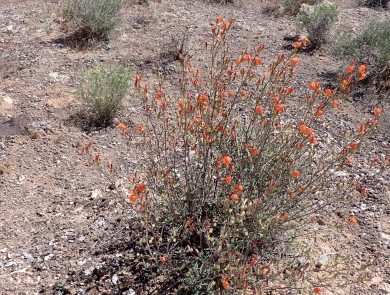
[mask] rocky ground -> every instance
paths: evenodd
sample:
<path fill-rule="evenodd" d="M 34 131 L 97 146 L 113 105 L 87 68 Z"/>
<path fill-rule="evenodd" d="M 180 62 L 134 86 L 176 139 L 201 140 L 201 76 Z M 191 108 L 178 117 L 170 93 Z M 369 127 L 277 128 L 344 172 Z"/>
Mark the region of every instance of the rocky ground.
<path fill-rule="evenodd" d="M 124 181 L 127 172 L 137 166 L 137 156 L 127 149 L 124 140 L 114 126 L 102 129 L 91 128 L 86 124 L 84 106 L 73 96 L 80 74 L 94 66 L 125 65 L 147 78 L 152 78 L 152 65 L 164 56 L 164 66 L 168 74 L 168 82 L 175 87 L 179 66 L 178 62 L 170 60 L 166 53 L 168 44 L 184 34 L 188 36 L 187 45 L 195 62 L 203 62 L 202 47 L 210 35 L 210 25 L 219 15 L 236 18 L 235 29 L 231 31 L 232 52 L 237 54 L 243 49 L 250 48 L 259 43 L 265 44 L 264 59 L 270 61 L 279 54 L 287 52 L 288 43 L 283 37 L 297 33 L 293 18 L 288 16 L 279 17 L 262 13 L 263 8 L 273 2 L 250 0 L 242 0 L 232 5 L 223 6 L 199 1 L 173 0 L 152 2 L 148 5 L 129 5 L 123 12 L 123 21 L 108 40 L 83 49 L 74 48 L 67 40 L 60 12 L 62 1 L 20 0 L 2 0 L 0 4 L 0 272 L 0 294 L 143 294 L 149 290 L 140 291 L 139 282 L 134 281 L 130 270 L 125 268 L 126 259 L 131 259 L 131 250 L 126 246 L 131 239 L 126 232 L 124 215 L 130 218 L 125 201 L 126 188 Z M 389 179 L 384 177 L 380 185 L 370 189 L 368 197 L 353 207 L 352 212 L 360 222 L 354 229 L 346 228 L 343 240 L 324 238 L 322 248 L 329 250 L 341 248 L 349 252 L 351 257 L 364 261 L 374 258 L 378 260 L 371 280 L 361 287 L 359 294 L 390 294 L 390 194 Z M 355 128 L 365 119 L 370 117 L 374 106 L 379 105 L 384 109 L 379 136 L 370 142 L 372 152 L 383 156 L 390 154 L 390 116 L 388 102 L 373 94 L 368 94 L 362 97 L 346 99 L 332 116 L 347 128 Z M 324 49 L 309 53 L 302 53 L 294 87 L 298 90 L 307 88 L 308 81 L 330 82 L 326 74 L 338 71 L 346 62 L 336 60 Z M 340 7 L 340 22 L 335 25 L 334 31 L 340 28 L 359 30 L 366 20 L 390 17 L 389 11 L 374 10 L 357 6 L 355 1 L 335 1 Z M 92 141 L 92 151 L 119 167 L 114 186 L 105 180 L 101 173 L 87 165 L 88 156 L 78 155 L 78 148 Z M 128 122 L 136 115 L 130 95 L 116 121 Z"/>

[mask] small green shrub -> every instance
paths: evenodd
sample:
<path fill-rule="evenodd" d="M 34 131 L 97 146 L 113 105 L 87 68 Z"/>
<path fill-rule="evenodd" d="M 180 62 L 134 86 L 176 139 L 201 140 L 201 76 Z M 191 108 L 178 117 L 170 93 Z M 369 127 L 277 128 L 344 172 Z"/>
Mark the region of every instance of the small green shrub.
<path fill-rule="evenodd" d="M 77 92 L 77 97 L 89 106 L 93 114 L 94 121 L 99 125 L 106 125 L 111 123 L 120 106 L 129 85 L 130 77 L 129 70 L 123 67 L 118 67 L 118 68 L 106 70 L 104 69 L 94 69 L 87 73 L 82 75 L 81 82 Z"/>
<path fill-rule="evenodd" d="M 342 31 L 337 37 L 332 47 L 332 51 L 336 57 L 341 58 L 348 56 L 352 56 L 357 60 L 366 62 L 369 60 L 373 70 L 375 67 L 379 70 L 387 66 L 390 60 L 390 19 L 386 19 L 382 21 L 370 21 L 359 34 L 354 37 L 348 32 Z"/>
<path fill-rule="evenodd" d="M 341 286 L 346 294 L 355 294 L 346 289 L 358 281 L 362 273 L 339 255 L 332 257 L 313 248 L 305 242 L 316 230 L 312 226 L 320 216 L 326 219 L 333 215 L 335 206 L 339 211 L 349 212 L 349 205 L 355 198 L 365 197 L 367 179 L 353 176 L 360 175 L 353 166 L 353 158 L 357 150 L 364 148 L 366 139 L 374 134 L 378 123 L 376 117 L 365 122 L 354 132 L 348 132 L 336 121 L 331 124 L 325 123 L 329 109 L 339 105 L 339 100 L 347 97 L 356 80 L 364 79 L 366 66 L 356 68 L 354 63 L 340 74 L 340 86 L 334 89 L 326 89 L 316 82 L 307 83 L 311 90 L 301 94 L 302 98 L 291 103 L 295 69 L 298 64 L 297 49 L 290 55 L 280 55 L 270 66 L 269 73 L 264 73 L 262 54 L 264 46 L 259 44 L 250 52 L 243 52 L 238 56 L 231 56 L 226 37 L 235 19 L 225 22 L 221 16 L 212 28 L 213 40 L 205 46 L 211 56 L 204 73 L 185 57 L 181 57 L 181 75 L 176 89 L 164 90 L 165 77 L 158 67 L 156 89 L 150 92 L 139 74 L 135 78 L 136 94 L 143 107 L 132 116 L 132 129 L 121 123 L 117 125 L 126 138 L 132 151 L 137 154 L 140 166 L 126 174 L 129 185 L 128 193 L 131 219 L 130 227 L 134 257 L 129 268 L 157 294 L 181 294 L 185 295 L 216 294 L 315 294 Z M 360 162 L 360 166 L 382 171 L 388 160 L 383 157 Z M 346 223 L 357 224 L 356 216 L 343 218 Z M 103 170 L 99 156 L 92 162 Z M 328 140 L 330 130 L 338 140 Z M 335 226 L 340 227 L 343 221 L 335 220 Z M 376 108 L 374 115 L 379 117 L 381 110 Z M 110 163 L 108 176 L 114 170 Z M 88 150 L 88 145 L 81 152 Z"/>
<path fill-rule="evenodd" d="M 321 1 L 319 0 L 279 0 L 280 5 L 283 7 L 285 13 L 291 15 L 297 15 L 303 3 L 304 4 L 314 5 Z"/>
<path fill-rule="evenodd" d="M 308 6 L 307 11 L 302 11 L 303 6 L 301 7 L 301 11 L 297 17 L 297 24 L 298 28 L 307 30 L 309 42 L 308 46 L 311 48 L 318 48 L 328 41 L 329 37 L 329 31 L 332 25 L 337 21 L 338 17 L 338 11 L 337 6 L 329 3 L 324 2 L 324 3 L 318 5 L 312 6 Z"/>
<path fill-rule="evenodd" d="M 359 0 L 359 5 L 360 5 L 373 8 L 384 8 L 384 9 L 388 8 L 388 4 L 390 1 L 390 0 Z"/>
<path fill-rule="evenodd" d="M 72 24 L 74 30 L 83 36 L 89 39 L 92 38 L 106 38 L 111 31 L 119 24 L 120 20 L 118 13 L 124 4 L 124 0 L 67 0 L 64 5 L 63 10 L 64 18 Z"/>

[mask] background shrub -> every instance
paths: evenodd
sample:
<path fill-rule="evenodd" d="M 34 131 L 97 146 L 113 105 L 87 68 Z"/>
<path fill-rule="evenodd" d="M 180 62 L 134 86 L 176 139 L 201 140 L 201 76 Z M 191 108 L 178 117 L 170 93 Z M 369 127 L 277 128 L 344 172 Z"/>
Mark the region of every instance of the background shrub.
<path fill-rule="evenodd" d="M 280 5 L 283 7 L 285 13 L 289 14 L 290 15 L 297 15 L 303 3 L 304 4 L 314 5 L 320 2 L 322 1 L 320 0 L 279 0 Z"/>
<path fill-rule="evenodd" d="M 298 14 L 296 23 L 297 23 L 298 28 L 307 30 L 309 42 L 308 46 L 311 48 L 318 48 L 328 41 L 329 37 L 329 31 L 332 25 L 337 21 L 338 17 L 338 10 L 336 5 L 330 4 L 329 2 L 325 2 L 314 6 L 312 11 L 302 11 Z"/>
<path fill-rule="evenodd" d="M 339 58 L 343 58 L 347 56 L 352 56 L 361 61 L 368 62 L 372 65 L 382 69 L 387 66 L 390 60 L 390 19 L 386 19 L 382 21 L 372 21 L 365 25 L 362 30 L 356 37 L 347 32 L 341 32 L 336 39 L 332 48 L 333 53 Z"/>
<path fill-rule="evenodd" d="M 120 20 L 118 13 L 124 4 L 124 0 L 67 0 L 64 5 L 63 10 L 64 18 L 71 23 L 75 31 L 87 38 L 104 38 L 119 24 Z"/>
<path fill-rule="evenodd" d="M 365 6 L 367 7 L 378 8 L 388 8 L 388 4 L 390 1 L 388 0 L 359 0 L 359 5 Z"/>
<path fill-rule="evenodd" d="M 126 93 L 126 91 L 129 85 L 130 74 L 128 69 L 123 67 L 114 68 L 106 70 L 104 69 L 94 69 L 87 73 L 82 75 L 81 82 L 77 92 L 77 97 L 86 103 L 90 108 L 93 114 L 93 120 L 99 125 L 106 125 L 112 123 L 112 120 L 117 112 Z"/>

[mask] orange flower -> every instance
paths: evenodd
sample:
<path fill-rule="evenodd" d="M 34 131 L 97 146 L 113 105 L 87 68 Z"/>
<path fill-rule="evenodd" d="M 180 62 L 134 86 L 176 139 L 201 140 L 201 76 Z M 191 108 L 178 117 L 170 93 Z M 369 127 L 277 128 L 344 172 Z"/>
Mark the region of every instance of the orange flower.
<path fill-rule="evenodd" d="M 162 256 L 160 260 L 162 263 L 166 263 L 167 261 L 166 257 L 164 256 Z"/>
<path fill-rule="evenodd" d="M 315 287 L 317 288 L 314 288 L 314 293 L 319 294 L 321 293 L 321 289 L 319 287 Z"/>
<path fill-rule="evenodd" d="M 376 157 L 372 160 L 376 163 L 379 162 L 379 158 L 377 157 Z"/>
<path fill-rule="evenodd" d="M 144 128 L 140 125 L 136 127 L 136 130 L 139 132 L 141 132 L 143 129 Z"/>
<path fill-rule="evenodd" d="M 262 62 L 262 58 L 259 57 L 255 59 L 255 63 L 256 65 L 260 65 Z"/>
<path fill-rule="evenodd" d="M 230 91 L 228 94 L 229 97 L 232 97 L 234 95 L 233 91 Z"/>
<path fill-rule="evenodd" d="M 224 279 L 223 284 L 223 286 L 226 290 L 229 286 L 229 281 L 228 283 L 229 278 L 228 277 Z"/>
<path fill-rule="evenodd" d="M 137 184 L 136 189 L 138 193 L 142 193 L 146 188 L 146 185 L 142 183 L 138 185 Z"/>
<path fill-rule="evenodd" d="M 230 158 L 232 157 L 227 156 L 223 156 L 222 159 L 223 163 L 227 166 L 229 165 L 232 159 Z"/>
<path fill-rule="evenodd" d="M 325 96 L 328 97 L 332 94 L 332 91 L 330 89 L 326 89 L 325 92 Z"/>
<path fill-rule="evenodd" d="M 242 91 L 241 94 L 242 97 L 246 96 L 246 91 Z"/>
<path fill-rule="evenodd" d="M 318 89 L 320 85 L 319 83 L 314 82 L 310 82 L 309 86 L 311 90 L 318 90 Z"/>
<path fill-rule="evenodd" d="M 161 106 L 164 110 L 167 106 L 167 103 L 165 101 L 163 102 L 162 102 Z"/>
<path fill-rule="evenodd" d="M 225 179 L 225 182 L 229 184 L 230 182 L 231 184 L 232 178 L 231 176 L 227 176 Z"/>
<path fill-rule="evenodd" d="M 273 103 L 278 103 L 279 101 L 279 97 L 277 96 L 276 95 L 273 99 Z"/>
<path fill-rule="evenodd" d="M 301 133 L 305 133 L 305 132 L 307 128 L 305 124 L 301 124 L 299 128 L 299 129 Z"/>
<path fill-rule="evenodd" d="M 350 146 L 350 150 L 352 150 L 352 151 L 356 149 L 357 145 L 357 143 L 351 143 Z"/>
<path fill-rule="evenodd" d="M 122 129 L 123 128 L 123 124 L 120 123 L 116 126 L 120 129 Z"/>
<path fill-rule="evenodd" d="M 364 133 L 365 129 L 365 124 L 363 124 L 365 123 L 361 124 L 360 128 L 359 132 L 360 130 L 360 133 Z"/>
<path fill-rule="evenodd" d="M 334 105 L 332 106 L 338 106 L 339 105 L 339 101 L 338 100 L 334 100 L 332 104 Z"/>
<path fill-rule="evenodd" d="M 292 66 L 296 66 L 298 63 L 298 59 L 299 61 L 298 57 L 294 57 L 293 59 L 292 57 L 291 64 Z"/>
<path fill-rule="evenodd" d="M 231 198 L 233 201 L 237 201 L 238 199 L 238 195 L 237 194 L 233 194 L 232 193 Z"/>
<path fill-rule="evenodd" d="M 359 80 L 364 80 L 366 78 L 366 74 L 365 73 L 360 73 L 358 76 L 358 80 L 361 81 Z"/>
<path fill-rule="evenodd" d="M 263 109 L 262 108 L 261 106 L 257 106 L 255 110 L 256 114 L 261 114 Z"/>
<path fill-rule="evenodd" d="M 241 192 L 243 191 L 243 186 L 241 185 L 236 185 L 234 188 L 234 190 Z"/>
<path fill-rule="evenodd" d="M 306 133 L 307 136 L 311 136 L 313 133 L 313 129 L 309 128 L 307 128 L 305 133 Z"/>
<path fill-rule="evenodd" d="M 179 102 L 179 106 L 182 110 L 185 106 L 184 102 L 181 101 Z"/>
<path fill-rule="evenodd" d="M 219 16 L 218 18 L 217 16 L 216 23 L 219 23 L 223 22 L 223 17 Z"/>
<path fill-rule="evenodd" d="M 344 79 L 343 81 L 342 79 L 342 87 L 345 88 L 349 85 L 349 82 L 348 81 Z"/>
<path fill-rule="evenodd" d="M 158 92 L 155 96 L 156 99 L 161 99 L 163 95 L 162 92 Z"/>
<path fill-rule="evenodd" d="M 281 218 L 282 217 L 286 220 L 290 219 L 289 218 L 289 217 L 285 212 L 281 214 Z"/>
<path fill-rule="evenodd" d="M 346 73 L 352 73 L 354 71 L 354 67 L 355 66 L 351 65 L 349 66 L 348 66 L 346 71 L 348 72 Z"/>
<path fill-rule="evenodd" d="M 243 62 L 250 61 L 251 59 L 251 55 L 244 55 L 241 60 Z"/>
<path fill-rule="evenodd" d="M 258 259 L 258 254 L 256 254 L 250 263 L 250 267 L 253 267 L 256 262 Z"/>
<path fill-rule="evenodd" d="M 135 194 L 130 194 L 129 198 L 130 200 L 130 202 L 134 203 L 137 199 L 137 195 Z"/>
<path fill-rule="evenodd" d="M 348 223 L 355 224 L 357 223 L 357 219 L 354 217 L 350 217 L 348 221 L 350 222 Z"/>
<path fill-rule="evenodd" d="M 318 110 L 317 112 L 317 116 L 319 116 L 319 117 L 323 115 L 323 111 L 322 110 Z"/>
<path fill-rule="evenodd" d="M 352 158 L 348 158 L 347 161 L 347 163 L 352 164 L 353 160 Z"/>
<path fill-rule="evenodd" d="M 294 177 L 298 177 L 300 174 L 301 173 L 297 170 L 295 170 L 292 172 L 292 176 Z"/>
<path fill-rule="evenodd" d="M 299 48 L 301 45 L 301 43 L 297 41 L 293 43 L 293 47 L 295 48 Z"/>
<path fill-rule="evenodd" d="M 375 108 L 374 113 L 375 116 L 380 116 L 381 112 L 381 109 L 379 108 Z"/>
<path fill-rule="evenodd" d="M 216 167 L 221 167 L 221 162 L 217 160 L 216 163 Z"/>
<path fill-rule="evenodd" d="M 256 156 L 256 154 L 257 156 L 259 152 L 255 147 L 253 150 L 252 148 L 251 154 Z"/>
<path fill-rule="evenodd" d="M 283 104 L 279 104 L 275 106 L 275 110 L 278 112 L 283 112 L 284 110 L 284 105 Z"/>
<path fill-rule="evenodd" d="M 309 144 L 314 144 L 316 139 L 315 136 L 312 136 L 309 141 L 311 143 Z"/>
<path fill-rule="evenodd" d="M 361 65 L 360 67 L 359 65 L 358 72 L 359 73 L 361 74 L 364 73 L 366 69 L 366 65 Z"/>

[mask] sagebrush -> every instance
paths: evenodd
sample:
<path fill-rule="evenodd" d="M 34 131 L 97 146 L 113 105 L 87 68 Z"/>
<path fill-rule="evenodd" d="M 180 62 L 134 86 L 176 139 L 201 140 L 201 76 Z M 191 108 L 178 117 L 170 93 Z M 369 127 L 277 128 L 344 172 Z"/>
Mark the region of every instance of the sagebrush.
<path fill-rule="evenodd" d="M 80 83 L 77 93 L 78 98 L 87 104 L 92 114 L 92 118 L 97 125 L 108 125 L 112 123 L 112 121 L 120 106 L 128 88 L 131 75 L 129 69 L 122 67 L 115 67 L 117 68 L 105 69 L 97 68 L 89 71 L 81 76 Z"/>
<path fill-rule="evenodd" d="M 82 36 L 89 39 L 94 38 L 98 39 L 101 38 L 106 38 L 109 34 L 120 22 L 119 12 L 124 4 L 124 0 L 68 0 L 64 3 L 63 10 L 64 19 L 71 23 L 73 30 Z"/>
<path fill-rule="evenodd" d="M 338 11 L 337 6 L 329 3 L 323 3 L 310 7 L 313 11 L 302 11 L 298 14 L 296 22 L 298 27 L 302 29 L 306 29 L 309 42 L 309 47 L 314 48 L 319 48 L 328 41 L 329 37 L 329 32 L 333 24 L 337 21 L 338 17 Z"/>
<path fill-rule="evenodd" d="M 371 21 L 364 25 L 362 30 L 358 34 L 354 36 L 349 32 L 343 31 L 339 33 L 335 41 L 331 46 L 332 50 L 336 57 L 343 58 L 347 56 L 352 57 L 362 62 L 368 62 L 374 68 L 381 70 L 389 64 L 390 60 L 390 19 L 385 19 L 381 21 Z"/>
<path fill-rule="evenodd" d="M 284 12 L 290 15 L 297 15 L 301 8 L 302 4 L 314 5 L 319 3 L 321 1 L 319 0 L 280 0 L 278 1 L 283 8 Z"/>

